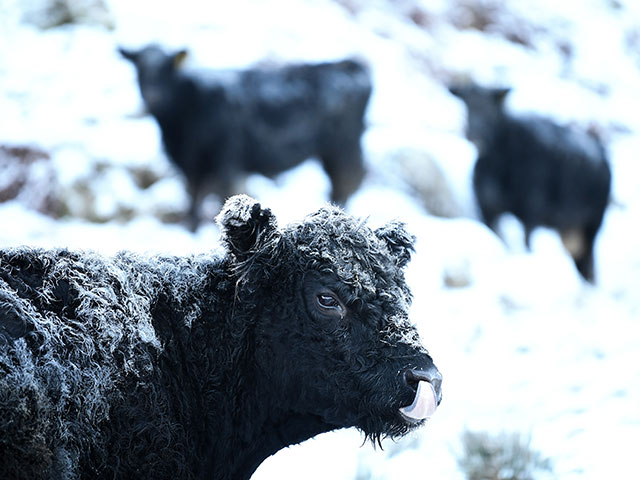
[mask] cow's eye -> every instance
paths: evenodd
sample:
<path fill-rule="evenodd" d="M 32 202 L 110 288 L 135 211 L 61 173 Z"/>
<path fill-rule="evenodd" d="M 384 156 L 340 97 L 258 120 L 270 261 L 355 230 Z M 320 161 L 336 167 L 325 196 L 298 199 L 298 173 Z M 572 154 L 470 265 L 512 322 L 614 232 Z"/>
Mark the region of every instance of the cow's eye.
<path fill-rule="evenodd" d="M 316 295 L 317 304 L 324 313 L 339 315 L 340 317 L 344 316 L 345 309 L 343 305 L 340 301 L 333 293 L 324 292 Z"/>

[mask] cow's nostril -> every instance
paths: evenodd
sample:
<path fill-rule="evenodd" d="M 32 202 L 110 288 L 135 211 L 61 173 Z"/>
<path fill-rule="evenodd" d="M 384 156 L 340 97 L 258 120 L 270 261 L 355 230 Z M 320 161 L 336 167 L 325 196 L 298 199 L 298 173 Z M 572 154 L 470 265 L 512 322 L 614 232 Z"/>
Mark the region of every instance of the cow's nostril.
<path fill-rule="evenodd" d="M 415 391 L 417 390 L 417 388 L 419 381 L 416 377 L 412 372 L 411 370 L 408 370 L 404 372 L 404 379 L 405 383 Z"/>

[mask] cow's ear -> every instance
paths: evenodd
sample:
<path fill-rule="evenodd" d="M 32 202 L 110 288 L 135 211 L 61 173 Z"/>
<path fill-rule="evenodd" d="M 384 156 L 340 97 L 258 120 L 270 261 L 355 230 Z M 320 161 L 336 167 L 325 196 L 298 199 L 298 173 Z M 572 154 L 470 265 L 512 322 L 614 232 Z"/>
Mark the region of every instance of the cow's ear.
<path fill-rule="evenodd" d="M 263 209 L 258 201 L 246 195 L 236 195 L 228 198 L 216 220 L 222 232 L 222 239 L 236 259 L 241 262 L 245 261 L 263 246 L 265 242 L 269 241 L 277 231 L 277 225 L 276 220 L 270 209 Z"/>
<path fill-rule="evenodd" d="M 495 88 L 491 90 L 491 94 L 494 100 L 497 105 L 501 105 L 504 103 L 507 96 L 511 91 L 511 88 Z"/>
<path fill-rule="evenodd" d="M 133 50 L 122 47 L 118 47 L 118 51 L 122 57 L 135 63 L 137 59 L 138 53 L 138 52 Z"/>
<path fill-rule="evenodd" d="M 185 60 L 188 54 L 188 51 L 184 49 L 177 51 L 173 56 L 173 65 L 175 69 L 177 69 L 181 67 Z"/>
<path fill-rule="evenodd" d="M 405 224 L 397 221 L 393 221 L 375 230 L 375 234 L 386 243 L 390 251 L 395 258 L 398 266 L 403 267 L 409 262 L 411 255 L 414 251 L 415 237 L 407 232 Z"/>

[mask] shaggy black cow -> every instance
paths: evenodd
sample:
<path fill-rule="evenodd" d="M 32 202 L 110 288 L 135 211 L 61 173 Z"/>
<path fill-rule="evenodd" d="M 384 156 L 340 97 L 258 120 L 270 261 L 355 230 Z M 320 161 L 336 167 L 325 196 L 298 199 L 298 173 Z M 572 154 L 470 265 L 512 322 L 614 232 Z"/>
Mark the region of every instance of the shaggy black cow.
<path fill-rule="evenodd" d="M 120 49 L 120 53 L 134 64 L 137 71 L 140 91 L 146 107 L 159 124 L 165 149 L 169 157 L 184 174 L 192 200 L 189 216 L 192 229 L 197 227 L 201 202 L 208 193 L 215 193 L 222 199 L 239 191 L 239 183 L 247 173 L 258 173 L 271 177 L 295 166 L 312 157 L 320 160 L 332 183 L 331 200 L 342 205 L 358 187 L 364 175 L 360 138 L 364 128 L 364 116 L 371 90 L 370 76 L 363 64 L 353 60 L 330 63 L 293 65 L 280 68 L 227 71 L 192 72 L 178 67 L 186 54 L 184 50 L 169 54 L 153 44 L 139 51 Z"/>
<path fill-rule="evenodd" d="M 264 459 L 284 447 L 337 428 L 356 427 L 372 440 L 401 436 L 425 421 L 439 404 L 441 377 L 407 317 L 411 296 L 402 273 L 413 248 L 413 239 L 398 222 L 374 230 L 335 207 L 324 208 L 300 222 L 278 230 L 274 216 L 249 197 L 239 195 L 228 200 L 218 218 L 227 253 L 187 257 L 144 257 L 127 252 L 108 259 L 92 253 L 24 248 L 0 249 L 0 479 L 248 479 Z"/>
<path fill-rule="evenodd" d="M 452 93 L 463 100 L 468 109 L 467 136 L 477 147 L 478 157 L 474 170 L 473 184 L 475 193 L 484 222 L 494 230 L 501 214 L 510 212 L 522 221 L 525 231 L 525 242 L 529 249 L 531 231 L 538 226 L 552 227 L 559 232 L 581 275 L 588 281 L 594 282 L 594 262 L 593 253 L 595 237 L 600 227 L 609 198 L 611 185 L 611 172 L 604 147 L 593 135 L 572 128 L 558 125 L 548 119 L 531 116 L 518 117 L 507 113 L 504 108 L 504 100 L 510 89 L 493 89 L 472 85 L 450 88 Z"/>

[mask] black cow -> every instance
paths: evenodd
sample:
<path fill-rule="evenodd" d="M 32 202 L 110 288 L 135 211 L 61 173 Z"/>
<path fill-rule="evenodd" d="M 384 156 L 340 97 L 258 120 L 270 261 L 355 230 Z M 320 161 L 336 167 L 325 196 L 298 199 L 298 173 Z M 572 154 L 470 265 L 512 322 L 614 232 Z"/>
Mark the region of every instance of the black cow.
<path fill-rule="evenodd" d="M 467 136 L 477 147 L 478 155 L 473 177 L 474 190 L 484 222 L 495 231 L 496 223 L 501 214 L 510 212 L 522 221 L 525 231 L 525 242 L 529 248 L 531 231 L 538 226 L 551 227 L 559 232 L 581 275 L 590 282 L 594 282 L 594 242 L 609 200 L 611 185 L 611 172 L 604 147 L 594 135 L 566 126 L 561 126 L 548 119 L 535 116 L 516 116 L 505 111 L 504 100 L 510 89 L 488 88 L 472 85 L 450 87 L 451 92 L 463 100 L 468 109 Z"/>
<path fill-rule="evenodd" d="M 228 200 L 218 218 L 227 252 L 187 257 L 149 257 L 123 252 L 111 259 L 87 252 L 17 248 L 0 250 L 0 479 L 248 479 L 263 460 L 284 447 L 337 428 L 358 427 L 371 441 L 400 436 L 425 422 L 440 401 L 441 377 L 407 316 L 411 297 L 402 272 L 412 253 L 414 240 L 398 222 L 373 230 L 336 207 L 325 207 L 302 221 L 278 230 L 273 214 L 248 197 L 239 195 Z"/>
<path fill-rule="evenodd" d="M 137 71 L 140 91 L 146 107 L 159 124 L 165 149 L 169 157 L 185 176 L 192 201 L 189 216 L 191 227 L 195 229 L 199 221 L 199 211 L 203 198 L 211 192 L 223 198 L 238 192 L 238 184 L 247 173 L 258 173 L 271 177 L 295 166 L 314 156 L 320 160 L 332 183 L 331 200 L 342 205 L 358 187 L 364 175 L 360 138 L 364 128 L 364 115 L 371 92 L 371 79 L 365 66 L 353 59 L 330 63 L 292 65 L 280 68 L 195 72 L 178 67 L 187 51 L 167 53 L 157 46 L 152 45 L 137 51 L 120 48 L 120 53 L 134 64 Z"/>

